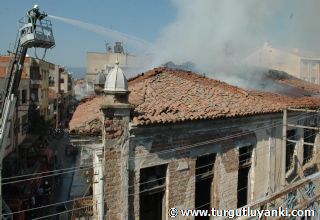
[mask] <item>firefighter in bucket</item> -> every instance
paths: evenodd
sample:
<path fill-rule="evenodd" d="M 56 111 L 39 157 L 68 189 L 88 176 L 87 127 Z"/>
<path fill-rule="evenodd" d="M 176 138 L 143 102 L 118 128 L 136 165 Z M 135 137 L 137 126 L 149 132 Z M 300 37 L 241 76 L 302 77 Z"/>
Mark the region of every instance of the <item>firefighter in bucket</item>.
<path fill-rule="evenodd" d="M 47 14 L 45 13 L 41 13 L 39 10 L 39 5 L 35 4 L 37 5 L 33 5 L 35 6 L 27 12 L 27 16 L 29 17 L 28 22 L 31 23 L 32 23 L 33 30 L 37 29 L 36 28 L 36 24 L 37 20 L 41 20 L 45 18 L 46 16 L 47 18 Z"/>

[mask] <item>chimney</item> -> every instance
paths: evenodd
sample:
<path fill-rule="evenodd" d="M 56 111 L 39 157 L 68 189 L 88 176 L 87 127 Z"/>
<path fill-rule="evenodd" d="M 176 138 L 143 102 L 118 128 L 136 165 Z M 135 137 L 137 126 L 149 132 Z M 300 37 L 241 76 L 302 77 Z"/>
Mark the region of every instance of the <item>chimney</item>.
<path fill-rule="evenodd" d="M 127 169 L 129 162 L 129 127 L 131 106 L 128 102 L 128 97 L 129 93 L 127 80 L 122 70 L 119 66 L 119 62 L 117 60 L 114 68 L 109 73 L 106 80 L 104 88 L 104 95 L 105 97 L 104 102 L 101 107 L 103 114 L 103 141 L 105 162 L 104 163 L 104 182 L 109 184 L 104 184 L 104 191 L 109 193 L 105 195 L 105 205 L 108 211 L 106 215 L 106 219 L 128 219 L 129 208 L 128 203 L 129 174 Z M 119 218 L 119 213 L 121 213 L 121 218 Z M 119 178 L 115 178 L 115 176 L 119 176 Z M 117 200 L 113 199 L 115 198 L 120 198 Z"/>

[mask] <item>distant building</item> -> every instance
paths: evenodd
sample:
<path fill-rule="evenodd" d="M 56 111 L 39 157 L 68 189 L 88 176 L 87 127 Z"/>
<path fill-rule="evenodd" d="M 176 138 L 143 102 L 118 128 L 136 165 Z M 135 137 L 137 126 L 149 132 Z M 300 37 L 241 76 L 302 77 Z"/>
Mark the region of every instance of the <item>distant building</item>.
<path fill-rule="evenodd" d="M 15 148 L 23 142 L 26 136 L 28 129 L 28 113 L 29 107 L 30 91 L 29 87 L 30 79 L 28 75 L 27 67 L 30 66 L 30 58 L 25 58 L 25 67 L 23 71 L 19 87 L 19 92 L 16 111 L 12 119 L 13 123 L 10 129 L 10 136 L 9 134 L 10 139 L 5 148 L 3 158 L 4 158 L 10 153 L 15 150 Z M 4 95 L 4 85 L 6 78 L 7 69 L 11 58 L 10 56 L 0 56 L 0 89 L 1 87 L 0 94 L 1 94 L 0 103 L 3 101 Z"/>
<path fill-rule="evenodd" d="M 61 106 L 59 106 L 61 111 L 60 114 L 60 118 L 68 118 L 71 110 L 70 107 L 72 102 L 73 96 L 73 79 L 72 74 L 68 71 L 64 69 L 63 70 L 60 74 L 60 82 L 61 86 L 60 87 L 61 89 L 60 94 L 63 95 L 59 98 L 61 98 Z"/>
<path fill-rule="evenodd" d="M 23 70 L 19 87 L 19 93 L 17 102 L 16 113 L 13 117 L 13 125 L 10 130 L 10 141 L 6 147 L 4 151 L 4 157 L 5 157 L 14 150 L 17 146 L 23 142 L 26 137 L 26 134 L 28 130 L 28 113 L 30 101 L 30 90 L 29 86 L 30 82 L 30 77 L 29 70 L 31 62 L 31 58 L 25 58 L 25 66 Z M 6 76 L 8 69 L 12 56 L 0 56 L 0 73 L 1 91 L 1 95 L 4 94 L 4 83 L 6 79 Z M 3 95 L 2 96 L 1 100 L 3 100 Z"/>
<path fill-rule="evenodd" d="M 10 142 L 5 151 L 5 156 L 11 152 L 25 140 L 27 132 L 32 133 L 38 129 L 43 130 L 44 122 L 48 122 L 54 119 L 59 91 L 60 86 L 63 88 L 61 98 L 63 107 L 61 107 L 61 111 L 67 112 L 69 104 L 72 99 L 72 78 L 71 74 L 63 70 L 57 65 L 46 61 L 31 57 L 26 57 L 19 87 L 19 92 L 15 115 L 13 119 L 14 123 L 12 129 Z M 11 54 L 0 56 L 0 94 L 5 92 L 4 87 L 5 78 L 13 56 Z M 62 78 L 59 82 L 60 74 Z M 62 115 L 66 115 L 67 113 L 61 113 Z M 50 96 L 49 93 L 49 87 L 50 89 Z"/>
<path fill-rule="evenodd" d="M 73 91 L 75 99 L 79 101 L 80 100 L 84 98 L 93 94 L 93 88 L 88 86 L 88 84 L 86 80 L 84 79 L 79 79 L 75 81 L 74 80 L 74 84 Z"/>
<path fill-rule="evenodd" d="M 73 96 L 73 77 L 71 73 L 63 67 L 56 65 L 55 66 L 54 71 L 50 72 L 49 81 L 49 87 L 51 90 L 51 97 L 49 97 L 49 101 L 51 101 L 53 105 L 55 112 L 54 110 L 55 117 L 53 118 L 56 123 L 56 120 L 63 120 L 63 119 L 68 117 Z M 55 102 L 52 101 L 53 97 L 57 97 L 56 98 Z M 56 95 L 53 94 L 56 93 Z"/>
<path fill-rule="evenodd" d="M 274 70 L 284 71 L 296 77 L 307 81 L 313 83 L 320 84 L 320 54 L 316 54 L 308 51 L 304 51 L 297 49 L 291 49 L 278 48 L 274 47 L 267 43 L 265 43 L 262 47 L 255 51 L 244 59 L 244 63 L 254 66 L 263 67 L 270 69 L 276 69 Z"/>
<path fill-rule="evenodd" d="M 93 87 L 94 82 L 96 79 L 98 74 L 101 73 L 107 74 L 114 66 L 116 60 L 118 60 L 120 64 L 121 69 L 122 68 L 128 72 L 132 72 L 140 66 L 141 66 L 141 61 L 139 57 L 129 54 L 125 51 L 121 42 L 116 42 L 112 51 L 112 47 L 107 47 L 107 53 L 89 52 L 87 54 L 87 81 L 89 86 Z"/>

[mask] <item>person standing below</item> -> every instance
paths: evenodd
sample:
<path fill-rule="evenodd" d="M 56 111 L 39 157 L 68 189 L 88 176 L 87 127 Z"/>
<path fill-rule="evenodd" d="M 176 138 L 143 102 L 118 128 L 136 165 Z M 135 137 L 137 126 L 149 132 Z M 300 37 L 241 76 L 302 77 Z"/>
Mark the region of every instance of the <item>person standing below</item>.
<path fill-rule="evenodd" d="M 45 18 L 48 15 L 45 13 L 41 13 L 39 10 L 39 5 L 35 4 L 37 5 L 33 5 L 35 6 L 27 12 L 27 16 L 29 17 L 28 22 L 31 23 L 32 23 L 33 30 L 35 30 L 36 26 L 36 24 L 37 20 L 41 20 Z"/>

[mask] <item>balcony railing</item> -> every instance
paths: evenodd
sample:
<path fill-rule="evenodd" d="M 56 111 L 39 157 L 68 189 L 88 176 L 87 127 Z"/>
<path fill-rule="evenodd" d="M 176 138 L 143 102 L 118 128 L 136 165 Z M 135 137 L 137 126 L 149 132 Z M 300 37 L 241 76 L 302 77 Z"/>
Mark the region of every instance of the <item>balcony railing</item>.
<path fill-rule="evenodd" d="M 89 217 L 93 216 L 94 212 L 94 205 L 96 205 L 96 202 L 91 198 L 76 198 L 74 201 L 72 214 L 71 219 L 72 220 L 76 220 L 81 218 L 82 217 Z"/>

